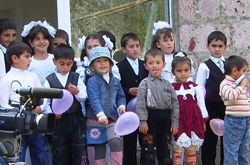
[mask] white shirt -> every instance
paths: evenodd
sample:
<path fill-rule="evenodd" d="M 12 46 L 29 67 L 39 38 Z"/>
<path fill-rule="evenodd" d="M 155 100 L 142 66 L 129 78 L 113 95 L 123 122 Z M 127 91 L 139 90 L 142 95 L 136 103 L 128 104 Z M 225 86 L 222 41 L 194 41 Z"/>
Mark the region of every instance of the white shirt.
<path fill-rule="evenodd" d="M 135 60 L 131 60 L 130 58 L 126 57 L 129 63 L 133 69 L 136 75 L 140 74 L 139 73 L 139 61 L 137 57 Z"/>
<path fill-rule="evenodd" d="M 32 55 L 31 59 L 32 60 L 28 69 L 30 71 L 37 74 L 38 77 L 42 85 L 43 85 L 45 81 L 47 76 L 56 71 L 56 67 L 53 62 L 54 55 L 52 54 L 48 54 L 48 57 L 44 60 L 38 60 L 34 59 L 34 58 Z"/>
<path fill-rule="evenodd" d="M 9 100 L 11 104 L 15 104 L 19 105 L 20 103 L 20 95 L 16 93 L 13 91 L 22 87 L 42 87 L 42 86 L 36 74 L 28 71 L 29 70 L 23 70 L 11 67 L 10 71 L 1 79 L 0 84 L 1 91 L 0 94 L 0 107 L 10 109 L 13 108 L 13 107 L 9 105 Z"/>
<path fill-rule="evenodd" d="M 5 54 L 7 50 L 2 44 L 0 44 L 0 48 L 3 52 Z"/>
<path fill-rule="evenodd" d="M 5 64 L 4 55 L 2 51 L 0 49 L 0 80 L 6 75 Z"/>
<path fill-rule="evenodd" d="M 196 83 L 204 86 L 206 85 L 206 82 L 209 77 L 210 73 L 210 71 L 208 67 L 205 63 L 201 63 L 199 66 L 196 79 Z M 219 68 L 218 60 L 226 61 L 225 60 L 225 59 L 223 55 L 219 58 L 215 58 L 217 57 L 210 56 L 210 58 Z"/>
<path fill-rule="evenodd" d="M 79 91 L 79 93 L 75 95 L 74 95 L 77 100 L 77 101 L 81 103 L 81 102 L 84 103 L 87 97 L 86 87 L 84 83 L 83 84 L 83 80 L 79 77 L 77 85 L 77 87 Z M 67 82 L 69 74 L 70 73 L 68 73 L 64 75 L 60 73 L 56 72 L 55 73 L 55 74 L 62 86 L 66 88 L 66 89 L 69 88 L 65 86 Z M 52 112 L 50 107 L 50 103 L 51 103 L 50 99 L 47 99 L 45 107 L 45 109 L 48 113 L 49 111 Z M 50 85 L 48 81 L 46 80 L 43 86 L 47 88 L 50 88 Z M 85 104 L 81 104 L 82 106 Z M 81 107 L 84 108 L 85 111 L 85 107 Z"/>

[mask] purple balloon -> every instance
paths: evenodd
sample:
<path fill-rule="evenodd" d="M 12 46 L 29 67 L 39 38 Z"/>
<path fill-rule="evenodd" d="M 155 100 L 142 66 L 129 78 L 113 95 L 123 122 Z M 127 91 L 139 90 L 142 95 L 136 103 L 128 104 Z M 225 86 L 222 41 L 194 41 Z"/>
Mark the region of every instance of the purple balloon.
<path fill-rule="evenodd" d="M 122 114 L 118 119 L 115 124 L 114 128 L 114 132 L 118 135 L 123 136 L 123 135 L 127 135 L 133 132 L 138 128 L 139 124 L 139 117 L 133 112 L 126 112 Z"/>
<path fill-rule="evenodd" d="M 218 136 L 223 136 L 224 121 L 225 120 L 219 119 L 214 119 L 210 120 L 210 124 L 209 122 L 211 128 L 215 135 L 216 134 Z"/>
<path fill-rule="evenodd" d="M 56 114 L 61 114 L 68 110 L 71 106 L 73 102 L 73 96 L 68 90 L 64 89 L 62 89 L 63 93 L 63 97 L 58 99 L 56 99 L 56 98 L 52 100 L 52 111 Z"/>
<path fill-rule="evenodd" d="M 127 111 L 136 112 L 136 111 L 137 97 L 135 97 L 131 100 L 130 100 L 127 106 Z"/>

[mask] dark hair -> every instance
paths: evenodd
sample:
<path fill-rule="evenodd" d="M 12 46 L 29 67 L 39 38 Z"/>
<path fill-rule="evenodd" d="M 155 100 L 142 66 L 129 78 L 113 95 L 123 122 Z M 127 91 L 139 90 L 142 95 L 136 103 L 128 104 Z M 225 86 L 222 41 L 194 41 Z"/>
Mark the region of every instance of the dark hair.
<path fill-rule="evenodd" d="M 63 38 L 69 46 L 69 37 L 67 33 L 67 32 L 61 29 L 57 29 L 56 34 L 55 32 L 55 37 L 53 38 Z"/>
<path fill-rule="evenodd" d="M 174 33 L 172 29 L 173 28 L 164 28 L 162 29 L 157 30 L 155 35 L 153 37 L 151 45 L 151 48 L 158 49 L 159 49 L 156 44 L 158 42 L 159 42 L 160 39 L 163 33 L 163 37 L 164 39 L 168 38 L 172 38 L 172 36 L 174 40 Z M 173 52 L 171 53 L 174 53 L 174 49 Z"/>
<path fill-rule="evenodd" d="M 210 33 L 207 39 L 207 44 L 209 44 L 214 40 L 219 41 L 217 40 L 221 40 L 226 46 L 227 44 L 227 39 L 225 35 L 225 34 L 220 31 L 212 31 L 214 32 Z"/>
<path fill-rule="evenodd" d="M 33 41 L 38 34 L 38 33 L 42 33 L 44 35 L 45 39 L 48 39 L 49 41 L 49 45 L 47 49 L 48 54 L 49 53 L 53 53 L 52 41 L 53 37 L 49 34 L 48 30 L 44 27 L 39 25 L 34 26 L 32 29 L 31 29 L 29 34 L 25 37 L 23 37 L 23 42 L 24 42 L 30 46 L 32 48 L 29 42 L 29 41 L 33 42 Z M 34 50 L 32 49 L 33 50 L 32 54 L 35 54 Z"/>
<path fill-rule="evenodd" d="M 113 50 L 117 49 L 116 48 L 116 38 L 115 37 L 111 32 L 107 31 L 99 31 L 98 34 L 103 35 L 101 36 L 105 35 L 110 38 L 110 40 L 113 44 L 114 45 Z"/>
<path fill-rule="evenodd" d="M 15 55 L 19 58 L 21 54 L 22 54 L 26 51 L 30 53 L 30 54 L 32 53 L 32 49 L 26 44 L 22 42 L 18 41 L 14 41 L 12 42 L 11 42 L 6 51 L 6 58 L 8 62 L 12 65 L 13 64 L 12 57 L 14 55 Z"/>
<path fill-rule="evenodd" d="M 87 41 L 91 39 L 95 39 L 99 40 L 99 41 L 101 45 L 101 46 L 105 46 L 105 44 L 106 44 L 104 39 L 103 38 L 100 34 L 96 33 L 97 34 L 91 34 L 86 37 L 84 45 L 84 49 L 81 51 L 80 60 L 83 60 L 84 57 L 87 56 L 86 49 L 86 45 Z"/>
<path fill-rule="evenodd" d="M 1 19 L 0 20 L 0 35 L 5 31 L 9 29 L 13 29 L 16 30 L 17 28 L 15 22 L 8 18 L 3 18 Z"/>
<path fill-rule="evenodd" d="M 174 57 L 171 65 L 172 69 L 172 73 L 173 72 L 177 64 L 181 64 L 186 63 L 190 66 L 190 71 L 191 69 L 191 60 L 188 58 L 186 53 L 184 52 L 176 52 L 175 54 L 174 52 Z M 181 57 L 179 56 L 175 56 L 179 53 L 182 53 L 186 56 Z"/>
<path fill-rule="evenodd" d="M 57 46 L 54 50 L 54 56 L 55 60 L 62 59 L 70 59 L 74 60 L 75 55 L 75 51 L 74 50 L 71 46 L 63 44 L 61 44 Z"/>
<path fill-rule="evenodd" d="M 225 73 L 226 75 L 230 75 L 232 71 L 232 68 L 235 67 L 236 67 L 238 71 L 244 67 L 246 64 L 248 67 L 248 62 L 246 61 L 247 60 L 241 57 L 236 55 L 233 55 L 228 58 L 227 59 L 225 62 L 224 69 L 225 67 Z"/>
<path fill-rule="evenodd" d="M 128 40 L 132 39 L 132 40 L 136 41 L 140 41 L 139 42 L 141 46 L 141 42 L 139 37 L 134 33 L 128 33 L 124 34 L 121 38 L 121 47 L 124 47 L 125 48 L 127 44 Z"/>
<path fill-rule="evenodd" d="M 149 50 L 145 53 L 144 60 L 146 64 L 148 56 L 156 57 L 157 56 L 161 56 L 164 64 L 165 62 L 165 57 L 162 51 L 158 49 L 151 49 Z"/>

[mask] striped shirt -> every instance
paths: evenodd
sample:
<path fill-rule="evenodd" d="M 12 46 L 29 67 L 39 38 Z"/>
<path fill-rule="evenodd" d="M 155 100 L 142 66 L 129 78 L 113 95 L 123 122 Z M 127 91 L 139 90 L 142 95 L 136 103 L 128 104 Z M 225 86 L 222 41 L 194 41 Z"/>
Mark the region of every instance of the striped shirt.
<path fill-rule="evenodd" d="M 231 77 L 227 75 L 226 74 L 226 78 L 221 82 L 220 86 L 220 90 L 219 94 L 222 98 L 226 107 L 226 111 L 225 113 L 226 115 L 243 116 L 249 116 L 250 114 L 250 109 L 249 102 L 250 104 L 249 94 L 246 87 L 243 89 L 242 87 L 238 86 L 235 85 L 235 80 Z"/>

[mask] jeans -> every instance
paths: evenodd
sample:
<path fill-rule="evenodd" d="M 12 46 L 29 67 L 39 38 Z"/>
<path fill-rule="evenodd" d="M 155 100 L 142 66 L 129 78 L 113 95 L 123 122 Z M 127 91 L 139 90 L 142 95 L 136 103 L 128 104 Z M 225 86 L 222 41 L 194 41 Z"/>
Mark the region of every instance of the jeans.
<path fill-rule="evenodd" d="M 20 161 L 25 162 L 26 150 L 29 145 L 30 156 L 32 164 L 33 165 L 49 165 L 50 163 L 49 157 L 46 148 L 47 150 L 47 142 L 46 138 L 43 134 L 36 132 L 38 131 L 34 131 L 30 134 L 26 135 L 22 135 L 21 142 L 21 146 Z"/>
<path fill-rule="evenodd" d="M 250 117 L 248 116 L 237 116 L 227 115 L 225 116 L 224 125 L 224 139 L 223 143 L 224 147 L 224 165 L 230 165 L 234 164 L 235 165 L 248 165 L 249 163 L 248 157 L 249 153 L 249 144 L 250 130 L 249 132 Z"/>

